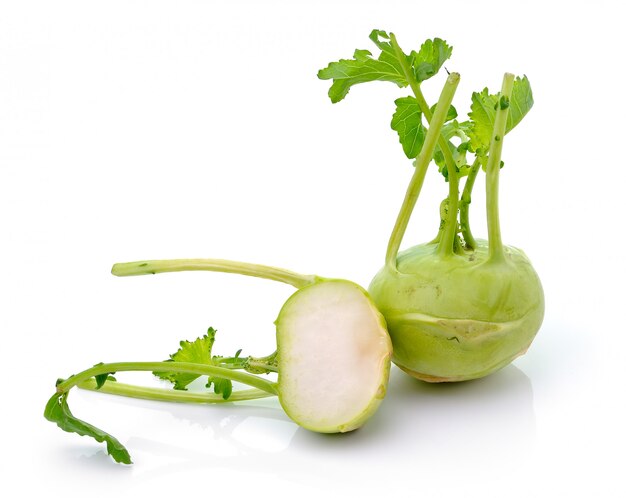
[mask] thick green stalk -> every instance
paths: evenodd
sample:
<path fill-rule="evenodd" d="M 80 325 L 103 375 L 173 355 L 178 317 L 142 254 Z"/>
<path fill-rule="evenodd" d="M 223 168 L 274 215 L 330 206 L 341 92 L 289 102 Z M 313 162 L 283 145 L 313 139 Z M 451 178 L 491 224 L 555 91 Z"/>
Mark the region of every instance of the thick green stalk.
<path fill-rule="evenodd" d="M 498 102 L 494 123 L 494 128 L 491 140 L 486 170 L 486 194 L 489 252 L 489 261 L 495 262 L 504 261 L 504 251 L 501 234 L 499 215 L 499 176 L 504 135 L 505 135 L 507 118 L 514 81 L 514 74 L 506 73 L 503 79 L 502 87 Z"/>
<path fill-rule="evenodd" d="M 459 208 L 459 178 L 455 164 L 452 168 L 448 167 L 448 183 L 449 187 L 448 204 L 448 215 L 444 225 L 441 239 L 437 251 L 440 256 L 451 256 L 454 252 L 454 246 L 457 235 L 457 216 Z M 444 143 L 441 147 L 449 150 L 448 143 Z"/>
<path fill-rule="evenodd" d="M 453 251 L 455 238 L 457 234 L 457 221 L 459 189 L 459 180 L 455 162 L 447 140 L 441 135 L 436 139 L 444 157 L 448 172 L 449 194 L 449 208 L 448 215 L 443 228 L 443 232 L 439 242 L 438 253 L 443 256 L 451 255 Z M 394 34 L 390 32 L 390 41 L 397 58 L 401 65 L 403 73 L 409 84 L 419 105 L 420 109 L 428 122 L 432 127 L 432 113 L 421 91 L 420 84 L 415 78 L 407 62 L 406 57 L 400 47 Z"/>
<path fill-rule="evenodd" d="M 480 169 L 480 162 L 479 158 L 476 158 L 467 176 L 459 205 L 459 215 L 461 232 L 464 240 L 466 249 L 472 250 L 476 248 L 476 242 L 472 234 L 469 221 L 469 207 L 471 203 L 471 194 L 478 173 Z"/>
<path fill-rule="evenodd" d="M 207 393 L 195 393 L 186 391 L 130 385 L 114 381 L 108 381 L 98 389 L 97 384 L 93 378 L 79 383 L 77 387 L 82 389 L 135 398 L 159 401 L 190 403 L 221 403 L 257 399 L 271 396 L 273 395 L 261 389 L 249 389 L 238 391 L 233 391 L 227 400 L 221 394 Z"/>
<path fill-rule="evenodd" d="M 428 129 L 422 149 L 415 162 L 415 170 L 406 192 L 405 197 L 389 240 L 386 256 L 386 265 L 396 269 L 397 260 L 397 254 L 411 215 L 422 187 L 426 172 L 433 155 L 434 149 L 439 137 L 449 108 L 460 80 L 459 73 L 452 73 L 448 77 L 443 89 Z"/>
<path fill-rule="evenodd" d="M 315 275 L 304 275 L 284 269 L 268 266 L 234 261 L 219 259 L 176 259 L 172 260 L 150 260 L 115 264 L 110 272 L 117 276 L 131 276 L 152 274 L 168 272 L 191 271 L 207 271 L 240 274 L 277 281 L 289 284 L 297 288 L 301 288 L 323 280 Z"/>
<path fill-rule="evenodd" d="M 57 385 L 57 393 L 66 393 L 73 387 L 95 376 L 114 372 L 133 371 L 140 371 L 186 373 L 213 376 L 239 382 L 261 390 L 273 395 L 278 395 L 277 384 L 248 373 L 214 366 L 183 362 L 119 362 L 117 363 L 99 364 L 70 377 Z"/>

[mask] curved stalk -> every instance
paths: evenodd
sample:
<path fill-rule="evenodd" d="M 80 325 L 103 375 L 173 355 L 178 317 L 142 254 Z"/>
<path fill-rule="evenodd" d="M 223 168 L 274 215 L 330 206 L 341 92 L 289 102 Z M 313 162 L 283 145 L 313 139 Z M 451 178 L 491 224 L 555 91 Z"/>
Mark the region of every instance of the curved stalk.
<path fill-rule="evenodd" d="M 278 395 L 277 384 L 248 373 L 215 366 L 183 362 L 120 362 L 116 363 L 100 364 L 74 375 L 58 384 L 57 393 L 66 393 L 73 387 L 95 376 L 116 372 L 130 371 L 171 372 L 214 376 L 239 382 L 261 390 L 272 395 Z"/>
<path fill-rule="evenodd" d="M 506 73 L 503 79 L 502 87 L 498 102 L 486 169 L 486 193 L 489 255 L 489 262 L 504 261 L 504 250 L 501 236 L 499 216 L 499 203 L 498 199 L 499 189 L 499 175 L 503 142 L 508 114 L 508 110 L 514 82 L 514 74 Z"/>
<path fill-rule="evenodd" d="M 299 289 L 320 281 L 324 279 L 314 275 L 305 275 L 283 269 L 270 266 L 219 259 L 175 259 L 171 260 L 153 260 L 119 263 L 113 265 L 111 272 L 117 276 L 131 276 L 184 271 L 207 271 L 240 274 L 282 282 L 293 286 Z"/>
<path fill-rule="evenodd" d="M 396 270 L 397 262 L 397 254 L 411 215 L 422 187 L 425 175 L 443 126 L 449 108 L 460 80 L 460 75 L 456 73 L 451 73 L 446 81 L 428 129 L 422 149 L 415 162 L 415 170 L 406 192 L 405 197 L 389 240 L 386 256 L 386 264 Z"/>
<path fill-rule="evenodd" d="M 462 233 L 466 248 L 472 250 L 476 248 L 476 242 L 470 229 L 469 216 L 469 207 L 471 203 L 471 194 L 478 173 L 480 168 L 480 160 L 476 158 L 467 176 L 459 205 L 459 214 L 461 233 Z"/>
<path fill-rule="evenodd" d="M 186 391 L 158 388 L 138 386 L 122 383 L 115 381 L 108 381 L 98 389 L 97 384 L 94 379 L 90 379 L 80 382 L 76 387 L 81 389 L 128 397 L 150 400 L 173 402 L 210 404 L 258 399 L 272 396 L 273 395 L 261 389 L 249 389 L 238 391 L 233 391 L 231 395 L 225 400 L 221 394 L 207 393 L 195 393 Z"/>
<path fill-rule="evenodd" d="M 229 401 L 234 401 L 278 394 L 277 384 L 250 374 L 214 366 L 180 362 L 118 362 L 120 363 L 99 364 L 70 377 L 57 382 L 56 392 L 48 401 L 44 410 L 44 417 L 65 431 L 91 437 L 97 441 L 106 443 L 107 452 L 117 463 L 132 464 L 131 458 L 126 448 L 114 437 L 91 424 L 75 417 L 70 410 L 67 400 L 71 388 L 77 386 L 86 389 L 94 389 L 98 386 L 92 377 L 105 376 L 113 372 L 130 371 L 162 371 L 214 376 L 247 384 L 256 388 L 231 394 Z M 147 399 L 187 402 L 221 402 L 211 396 L 205 395 L 200 398 L 192 393 L 146 388 L 124 384 L 109 380 L 100 387 L 103 392 Z"/>

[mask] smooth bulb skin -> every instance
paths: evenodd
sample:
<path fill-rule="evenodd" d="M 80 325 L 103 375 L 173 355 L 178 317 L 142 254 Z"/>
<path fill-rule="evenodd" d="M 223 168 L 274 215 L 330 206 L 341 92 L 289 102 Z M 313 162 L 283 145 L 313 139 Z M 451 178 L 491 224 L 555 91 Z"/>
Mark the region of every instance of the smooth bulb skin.
<path fill-rule="evenodd" d="M 435 243 L 412 247 L 398 255 L 397 270 L 384 266 L 370 284 L 369 293 L 386 320 L 393 345 L 393 362 L 410 375 L 427 382 L 448 382 L 468 380 L 483 377 L 505 366 L 528 349 L 542 322 L 544 314 L 544 297 L 540 280 L 527 257 L 520 249 L 505 246 L 505 257 L 503 262 L 488 262 L 488 246 L 486 241 L 478 239 L 475 251 L 445 257 L 437 256 Z"/>

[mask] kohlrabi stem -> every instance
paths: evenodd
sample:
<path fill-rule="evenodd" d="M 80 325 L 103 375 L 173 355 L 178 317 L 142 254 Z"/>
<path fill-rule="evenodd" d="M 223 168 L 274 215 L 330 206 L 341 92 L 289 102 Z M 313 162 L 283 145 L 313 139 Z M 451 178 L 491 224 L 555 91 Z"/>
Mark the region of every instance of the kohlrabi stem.
<path fill-rule="evenodd" d="M 432 117 L 422 149 L 415 162 L 415 168 L 388 244 L 385 264 L 395 269 L 397 265 L 397 254 L 411 215 L 420 192 L 428 166 L 432 158 L 435 146 L 438 140 L 450 106 L 460 79 L 459 73 L 451 73 L 448 77 L 440 96 L 435 112 Z"/>
<path fill-rule="evenodd" d="M 457 217 L 459 206 L 459 178 L 454 162 L 452 168 L 448 167 L 448 183 L 449 187 L 448 204 L 448 209 L 447 218 L 444 225 L 441 239 L 439 243 L 437 251 L 440 256 L 451 256 L 454 252 L 454 246 L 457 235 Z M 448 144 L 444 141 L 440 148 L 449 150 Z"/>
<path fill-rule="evenodd" d="M 223 368 L 245 370 L 251 373 L 259 373 L 278 372 L 278 367 L 276 361 L 277 353 L 276 351 L 270 355 L 263 357 L 254 357 L 250 356 L 246 357 L 237 356 L 233 357 L 213 357 L 214 364 Z"/>
<path fill-rule="evenodd" d="M 494 123 L 494 128 L 491 140 L 486 170 L 486 195 L 489 251 L 489 261 L 495 262 L 504 261 L 504 250 L 501 236 L 499 216 L 499 203 L 498 199 L 499 187 L 499 173 L 501 165 L 501 159 L 503 140 L 506 130 L 506 125 L 514 80 L 514 74 L 506 73 L 503 79 L 501 92 L 498 98 Z"/>
<path fill-rule="evenodd" d="M 117 363 L 99 364 L 70 377 L 57 385 L 57 393 L 67 392 L 73 387 L 95 376 L 114 372 L 133 371 L 169 372 L 208 375 L 242 383 L 261 390 L 271 395 L 278 395 L 276 383 L 269 381 L 248 373 L 214 366 L 183 362 L 119 362 Z"/>
<path fill-rule="evenodd" d="M 252 276 L 286 283 L 298 288 L 306 287 L 323 279 L 314 275 L 304 275 L 283 269 L 269 266 L 219 259 L 175 259 L 173 260 L 153 260 L 122 263 L 118 263 L 113 266 L 111 272 L 117 276 L 130 276 L 183 271 L 206 271 L 230 273 Z"/>
<path fill-rule="evenodd" d="M 479 158 L 476 158 L 467 176 L 459 205 L 459 215 L 461 232 L 464 240 L 466 249 L 474 250 L 476 246 L 476 242 L 471 232 L 469 220 L 469 207 L 471 203 L 471 194 L 480 166 L 480 162 Z"/>
<path fill-rule="evenodd" d="M 108 381 L 98 389 L 97 384 L 93 379 L 80 382 L 77 386 L 78 388 L 88 390 L 128 397 L 160 401 L 188 403 L 221 403 L 257 399 L 271 396 L 273 395 L 261 389 L 249 389 L 238 391 L 233 391 L 227 400 L 221 394 L 207 393 L 195 393 L 186 391 L 130 385 L 114 381 Z"/>
<path fill-rule="evenodd" d="M 389 33 L 390 41 L 396 55 L 397 60 L 400 62 L 404 76 L 409 84 L 409 85 L 415 96 L 421 111 L 424 115 L 428 123 L 430 123 L 432 119 L 432 113 L 421 91 L 420 84 L 416 79 L 404 54 L 398 43 L 394 33 Z"/>
<path fill-rule="evenodd" d="M 443 228 L 443 232 L 438 247 L 438 253 L 443 256 L 451 255 L 454 250 L 454 243 L 457 232 L 457 222 L 459 187 L 459 180 L 455 162 L 447 140 L 441 135 L 437 138 L 437 142 L 443 155 L 448 172 L 449 194 L 448 215 Z M 420 84 L 416 79 L 411 69 L 404 53 L 400 47 L 394 34 L 390 33 L 390 41 L 396 55 L 397 60 L 400 62 L 404 75 L 408 82 L 414 94 L 420 109 L 428 122 L 432 127 L 432 113 L 421 91 Z"/>

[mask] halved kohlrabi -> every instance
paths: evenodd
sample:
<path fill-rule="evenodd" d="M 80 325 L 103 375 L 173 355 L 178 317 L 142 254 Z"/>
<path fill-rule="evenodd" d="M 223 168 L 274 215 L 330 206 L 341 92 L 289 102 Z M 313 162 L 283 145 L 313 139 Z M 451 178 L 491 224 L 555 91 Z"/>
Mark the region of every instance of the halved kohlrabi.
<path fill-rule="evenodd" d="M 391 344 L 384 320 L 364 290 L 354 283 L 340 280 L 330 280 L 306 287 L 293 294 L 283 307 L 276 322 L 278 357 L 278 389 L 281 405 L 289 417 L 305 428 L 319 432 L 346 432 L 360 427 L 376 410 L 385 395 L 390 366 Z"/>
<path fill-rule="evenodd" d="M 277 268 L 225 260 L 197 259 L 193 260 L 144 261 L 114 265 L 113 273 L 120 276 L 151 274 L 164 272 L 198 270 L 245 274 L 289 283 L 298 289 L 283 306 L 276 321 L 276 352 L 264 357 L 240 356 L 241 350 L 231 358 L 211 354 L 216 331 L 210 328 L 206 335 L 191 342 L 182 340 L 180 349 L 164 362 L 139 362 L 101 363 L 57 383 L 56 392 L 45 407 L 45 417 L 66 431 L 89 436 L 106 443 L 109 454 L 118 462 L 131 463 L 129 452 L 118 440 L 101 430 L 73 416 L 67 403 L 68 393 L 73 386 L 114 394 L 145 399 L 191 403 L 218 403 L 249 400 L 276 395 L 288 416 L 301 426 L 312 431 L 328 433 L 349 431 L 359 428 L 374 414 L 385 395 L 388 382 L 392 348 L 385 321 L 363 288 L 349 281 L 327 279 L 312 275 L 303 275 Z M 118 382 L 110 374 L 125 371 L 153 371 L 158 378 L 174 383 L 174 390 L 131 385 Z M 213 393 L 187 392 L 187 385 L 203 376 L 207 377 L 206 387 L 212 389 Z M 277 383 L 255 374 L 278 373 Z M 248 385 L 253 389 L 233 390 L 233 381 Z"/>

